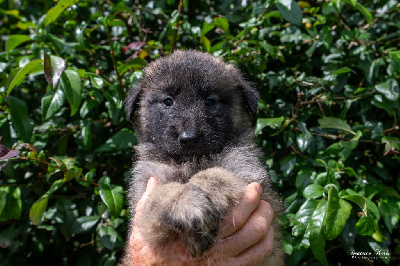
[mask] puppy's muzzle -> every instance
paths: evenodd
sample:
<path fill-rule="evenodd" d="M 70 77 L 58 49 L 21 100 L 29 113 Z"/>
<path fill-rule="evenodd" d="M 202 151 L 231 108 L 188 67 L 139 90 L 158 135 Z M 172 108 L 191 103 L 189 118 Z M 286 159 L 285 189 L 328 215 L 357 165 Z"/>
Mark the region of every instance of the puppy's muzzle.
<path fill-rule="evenodd" d="M 189 146 L 193 146 L 197 145 L 200 141 L 200 134 L 196 131 L 185 131 L 179 135 L 178 140 L 182 145 Z"/>

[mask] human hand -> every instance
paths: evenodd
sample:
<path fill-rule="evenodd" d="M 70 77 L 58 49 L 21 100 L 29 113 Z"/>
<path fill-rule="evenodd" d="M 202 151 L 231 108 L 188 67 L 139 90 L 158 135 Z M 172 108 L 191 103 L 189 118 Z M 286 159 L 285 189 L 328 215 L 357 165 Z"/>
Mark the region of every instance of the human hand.
<path fill-rule="evenodd" d="M 156 178 L 151 177 L 148 182 L 146 191 L 137 205 L 135 218 L 129 242 L 130 265 L 158 265 L 162 264 L 169 265 L 233 265 L 257 265 L 263 262 L 272 251 L 273 243 L 273 230 L 271 226 L 271 222 L 274 214 L 272 208 L 269 203 L 261 200 L 262 190 L 261 186 L 257 183 L 253 183 L 247 186 L 241 200 L 221 222 L 217 241 L 213 247 L 209 250 L 203 258 L 193 258 L 187 251 L 183 243 L 179 240 L 169 243 L 163 248 L 151 246 L 140 232 L 137 226 L 137 221 L 150 194 L 157 186 L 158 182 Z"/>

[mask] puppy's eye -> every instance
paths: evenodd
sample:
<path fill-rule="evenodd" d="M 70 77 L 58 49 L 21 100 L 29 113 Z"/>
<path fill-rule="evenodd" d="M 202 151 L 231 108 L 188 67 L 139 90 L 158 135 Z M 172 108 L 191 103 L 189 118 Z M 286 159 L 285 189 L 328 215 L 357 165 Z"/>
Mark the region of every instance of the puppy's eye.
<path fill-rule="evenodd" d="M 208 98 L 207 100 L 206 98 L 205 105 L 208 106 L 212 106 L 216 104 L 216 100 L 212 98 Z"/>
<path fill-rule="evenodd" d="M 173 99 L 170 97 L 166 97 L 168 98 L 165 98 L 163 102 L 165 105 L 166 106 L 168 106 L 169 107 L 173 105 Z"/>

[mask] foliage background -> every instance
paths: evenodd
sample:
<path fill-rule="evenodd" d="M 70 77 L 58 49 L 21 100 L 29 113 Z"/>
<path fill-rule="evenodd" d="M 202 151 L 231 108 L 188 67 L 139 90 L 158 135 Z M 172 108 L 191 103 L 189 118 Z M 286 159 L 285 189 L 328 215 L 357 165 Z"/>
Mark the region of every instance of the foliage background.
<path fill-rule="evenodd" d="M 274 0 L 254 1 L 176 1 L 106 1 L 70 0 L 8 1 L 0 0 L 0 192 L 0 265 L 114 265 L 121 256 L 127 227 L 128 215 L 125 193 L 133 154 L 131 148 L 137 141 L 126 120 L 123 102 L 127 92 L 142 75 L 141 69 L 150 61 L 175 49 L 193 48 L 208 51 L 238 65 L 262 94 L 256 131 L 274 182 L 285 200 L 286 212 L 281 218 L 285 231 L 284 243 L 288 265 L 307 264 L 360 264 L 364 265 L 399 264 L 400 167 L 399 112 L 400 44 L 400 6 L 397 1 L 359 1 L 355 0 L 311 1 Z M 371 252 L 371 256 L 352 258 L 351 252 Z"/>

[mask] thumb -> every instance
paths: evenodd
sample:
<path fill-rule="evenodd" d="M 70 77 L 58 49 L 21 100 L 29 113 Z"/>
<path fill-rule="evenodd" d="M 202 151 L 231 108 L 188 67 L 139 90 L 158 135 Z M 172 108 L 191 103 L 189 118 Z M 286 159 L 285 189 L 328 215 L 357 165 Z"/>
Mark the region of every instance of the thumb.
<path fill-rule="evenodd" d="M 147 184 L 146 190 L 143 194 L 136 207 L 136 213 L 140 212 L 143 210 L 145 203 L 149 197 L 151 193 L 155 190 L 158 184 L 158 181 L 156 177 L 150 177 Z"/>

